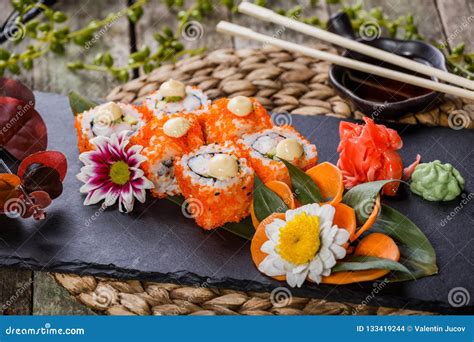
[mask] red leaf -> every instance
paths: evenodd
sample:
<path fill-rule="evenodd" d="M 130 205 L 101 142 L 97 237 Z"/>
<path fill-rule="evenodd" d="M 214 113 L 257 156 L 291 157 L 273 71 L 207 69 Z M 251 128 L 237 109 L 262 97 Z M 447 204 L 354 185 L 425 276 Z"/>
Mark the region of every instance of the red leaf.
<path fill-rule="evenodd" d="M 66 175 L 67 169 L 67 160 L 64 154 L 60 152 L 56 151 L 41 151 L 28 156 L 19 165 L 17 173 L 20 178 L 23 178 L 25 171 L 33 164 L 39 164 L 55 169 L 59 174 L 61 182 L 63 181 Z"/>
<path fill-rule="evenodd" d="M 29 194 L 33 201 L 38 207 L 43 209 L 48 207 L 52 202 L 52 200 L 47 192 L 41 191 L 35 191 Z"/>
<path fill-rule="evenodd" d="M 6 150 L 16 158 L 20 160 L 33 153 L 47 149 L 47 129 L 45 124 L 38 112 L 31 105 L 14 98 L 8 97 L 0 97 L 0 147 Z"/>
<path fill-rule="evenodd" d="M 63 190 L 63 186 L 58 172 L 55 169 L 37 164 L 32 164 L 32 167 L 28 168 L 24 175 L 22 179 L 22 183 L 23 187 L 28 194 L 37 191 L 43 191 L 47 192 L 52 200 L 60 196 Z"/>
<path fill-rule="evenodd" d="M 19 81 L 12 79 L 5 78 L 1 77 L 0 80 L 0 97 L 11 97 L 20 100 L 29 105 L 33 107 L 35 106 L 35 98 L 33 92 L 29 88 Z"/>
<path fill-rule="evenodd" d="M 20 215 L 24 218 L 28 218 L 33 216 L 35 220 L 43 220 L 46 216 L 44 209 L 49 206 L 52 202 L 51 197 L 50 199 L 49 194 L 43 191 L 35 191 L 29 194 L 29 201 L 27 201 L 22 197 L 23 203 L 17 208 L 21 209 Z"/>

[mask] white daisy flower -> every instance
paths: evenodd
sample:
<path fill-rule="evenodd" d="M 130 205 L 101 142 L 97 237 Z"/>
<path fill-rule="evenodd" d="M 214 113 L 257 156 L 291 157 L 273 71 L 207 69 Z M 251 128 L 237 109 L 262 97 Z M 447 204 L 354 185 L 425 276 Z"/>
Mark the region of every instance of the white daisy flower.
<path fill-rule="evenodd" d="M 309 204 L 293 210 L 286 211 L 285 220 L 275 219 L 264 228 L 268 239 L 261 247 L 261 251 L 269 255 L 257 266 L 261 272 L 272 277 L 285 276 L 288 284 L 293 287 L 300 287 L 307 277 L 316 283 L 320 283 L 323 276 L 329 276 L 338 259 L 343 259 L 346 255 L 346 250 L 343 246 L 349 239 L 349 232 L 333 224 L 335 209 L 332 205 Z"/>

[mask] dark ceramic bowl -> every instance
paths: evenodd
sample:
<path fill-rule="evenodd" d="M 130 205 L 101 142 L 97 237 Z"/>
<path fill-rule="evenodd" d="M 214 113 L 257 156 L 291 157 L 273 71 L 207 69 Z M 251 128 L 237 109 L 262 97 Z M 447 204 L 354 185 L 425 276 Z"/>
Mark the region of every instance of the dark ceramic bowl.
<path fill-rule="evenodd" d="M 336 89 L 341 97 L 351 102 L 363 113 L 374 118 L 387 119 L 393 119 L 409 113 L 415 113 L 429 108 L 442 101 L 442 94 L 429 90 L 361 72 L 334 65 L 329 70 L 329 81 Z M 420 41 L 410 40 L 401 40 L 385 38 L 378 38 L 371 40 L 357 39 L 362 43 L 400 55 L 437 68 L 447 72 L 445 55 L 440 50 L 433 46 Z M 351 39 L 356 39 L 348 16 L 344 13 L 337 13 L 330 18 L 328 25 L 330 31 Z M 379 66 L 427 78 L 425 75 L 415 73 L 379 60 L 351 51 L 344 51 L 343 56 Z M 433 82 L 439 80 L 432 77 Z"/>

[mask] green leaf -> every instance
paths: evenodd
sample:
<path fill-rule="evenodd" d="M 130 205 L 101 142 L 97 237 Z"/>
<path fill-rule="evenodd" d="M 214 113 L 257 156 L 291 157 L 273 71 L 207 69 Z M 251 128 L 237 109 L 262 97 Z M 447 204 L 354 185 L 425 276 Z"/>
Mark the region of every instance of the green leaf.
<path fill-rule="evenodd" d="M 288 170 L 290 175 L 292 185 L 296 196 L 298 200 L 302 205 L 316 203 L 320 203 L 323 199 L 320 190 L 312 178 L 303 171 L 286 160 L 279 159 L 284 163 Z"/>
<path fill-rule="evenodd" d="M 70 106 L 74 115 L 75 116 L 94 107 L 98 105 L 99 104 L 82 96 L 75 92 L 70 92 L 68 96 L 69 100 Z"/>
<path fill-rule="evenodd" d="M 263 220 L 272 214 L 277 212 L 282 213 L 289 209 L 283 200 L 275 193 L 271 190 L 261 181 L 259 177 L 255 175 L 254 181 L 253 198 L 253 203 L 255 214 L 258 220 L 261 221 Z"/>
<path fill-rule="evenodd" d="M 358 226 L 362 226 L 370 215 L 373 209 L 377 195 L 379 194 L 385 184 L 392 182 L 400 180 L 379 180 L 381 181 L 376 181 L 364 183 L 358 185 L 349 190 L 343 197 L 342 202 L 348 205 L 354 209 L 356 214 L 357 222 Z"/>
<path fill-rule="evenodd" d="M 383 233 L 391 237 L 399 247 L 401 255 L 399 262 L 408 268 L 411 274 L 397 272 L 393 272 L 390 279 L 392 281 L 399 281 L 412 280 L 412 276 L 417 279 L 423 277 L 432 275 L 438 273 L 438 268 L 436 264 L 436 254 L 434 249 L 427 237 L 424 234 L 414 223 L 405 216 L 396 210 L 385 205 L 382 205 L 381 212 L 378 218 L 370 230 L 370 232 L 378 232 Z"/>
<path fill-rule="evenodd" d="M 62 23 L 66 21 L 67 19 L 67 17 L 63 12 L 59 11 L 55 11 L 53 15 L 53 20 L 58 23 Z"/>
<path fill-rule="evenodd" d="M 114 63 L 114 60 L 110 52 L 108 52 L 103 55 L 103 60 L 102 60 L 104 65 L 108 68 L 112 67 Z"/>
<path fill-rule="evenodd" d="M 71 62 L 67 63 L 67 67 L 70 68 L 68 69 L 74 72 L 77 70 L 85 69 L 84 68 L 84 64 L 83 63 L 78 61 L 79 62 Z"/>
<path fill-rule="evenodd" d="M 410 273 L 410 270 L 402 264 L 398 262 L 389 259 L 381 258 L 370 256 L 350 256 L 337 263 L 336 265 L 332 270 L 332 272 L 353 271 L 372 270 L 379 269 L 383 269 L 402 272 L 406 273 Z"/>
<path fill-rule="evenodd" d="M 221 227 L 223 229 L 228 231 L 233 234 L 248 240 L 251 240 L 255 232 L 255 230 L 249 217 L 248 217 L 243 220 L 237 223 L 228 223 Z M 184 202 L 184 196 L 168 196 L 167 199 L 173 203 L 181 206 Z"/>
<path fill-rule="evenodd" d="M 9 59 L 10 55 L 10 54 L 7 50 L 3 49 L 0 48 L 0 60 L 3 60 L 4 61 Z"/>
<path fill-rule="evenodd" d="M 15 60 L 15 62 L 10 62 L 7 64 L 7 68 L 11 73 L 16 75 L 20 74 L 20 69 L 18 65 Z"/>
<path fill-rule="evenodd" d="M 184 197 L 182 196 L 176 195 L 178 196 L 169 196 L 165 198 L 167 199 L 173 203 L 178 205 L 181 206 L 184 202 Z"/>
<path fill-rule="evenodd" d="M 230 232 L 245 239 L 250 240 L 252 239 L 255 232 L 255 229 L 252 224 L 250 217 L 248 217 L 237 223 L 230 222 L 221 227 L 221 228 Z"/>

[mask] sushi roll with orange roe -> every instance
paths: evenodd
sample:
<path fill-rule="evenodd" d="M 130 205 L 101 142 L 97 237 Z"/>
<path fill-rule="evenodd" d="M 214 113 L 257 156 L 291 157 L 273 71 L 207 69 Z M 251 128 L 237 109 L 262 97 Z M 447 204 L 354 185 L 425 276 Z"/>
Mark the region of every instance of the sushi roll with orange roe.
<path fill-rule="evenodd" d="M 290 125 L 277 126 L 254 133 L 244 135 L 238 142 L 242 149 L 247 152 L 247 157 L 256 173 L 265 183 L 274 180 L 282 181 L 291 186 L 290 176 L 286 167 L 279 159 L 287 160 L 303 170 L 306 170 L 316 165 L 318 157 L 316 146 L 310 142 L 301 135 Z"/>
<path fill-rule="evenodd" d="M 266 128 L 272 128 L 271 118 L 266 110 L 256 99 L 243 96 L 238 96 L 231 99 L 223 98 L 215 101 L 211 107 L 210 112 L 205 118 L 204 130 L 207 143 L 222 143 L 226 141 L 237 141 L 243 134 L 256 132 Z"/>
<path fill-rule="evenodd" d="M 113 133 L 117 134 L 123 131 L 129 131 L 130 138 L 137 133 L 139 129 L 145 125 L 149 118 L 147 114 L 141 111 L 139 107 L 130 104 L 109 102 L 97 106 L 89 110 L 79 114 L 75 118 L 75 125 L 78 137 L 78 145 L 80 153 L 92 150 L 93 146 L 90 142 L 91 139 L 100 136 L 110 137 Z"/>
<path fill-rule="evenodd" d="M 191 86 L 187 86 L 182 82 L 171 79 L 161 84 L 158 90 L 148 96 L 142 103 L 142 107 L 152 115 L 161 118 L 176 113 L 189 114 L 193 114 L 199 117 L 208 113 L 210 102 L 205 94 L 199 88 Z"/>
<path fill-rule="evenodd" d="M 249 215 L 249 208 L 251 201 L 254 177 L 254 173 L 240 150 L 231 142 L 226 143 L 206 145 L 183 156 L 175 161 L 175 172 L 178 183 L 189 207 L 193 207 L 192 214 L 197 224 L 204 229 L 209 230 L 217 228 L 229 222 L 238 222 Z"/>
<path fill-rule="evenodd" d="M 134 144 L 142 145 L 144 147 L 141 153 L 148 159 L 141 165 L 147 178 L 153 182 L 155 186 L 151 191 L 154 197 L 163 198 L 167 196 L 179 195 L 181 193 L 176 180 L 173 162 L 177 158 L 205 144 L 201 128 L 196 116 L 177 113 L 161 118 L 154 118 L 149 121 L 131 141 Z"/>

